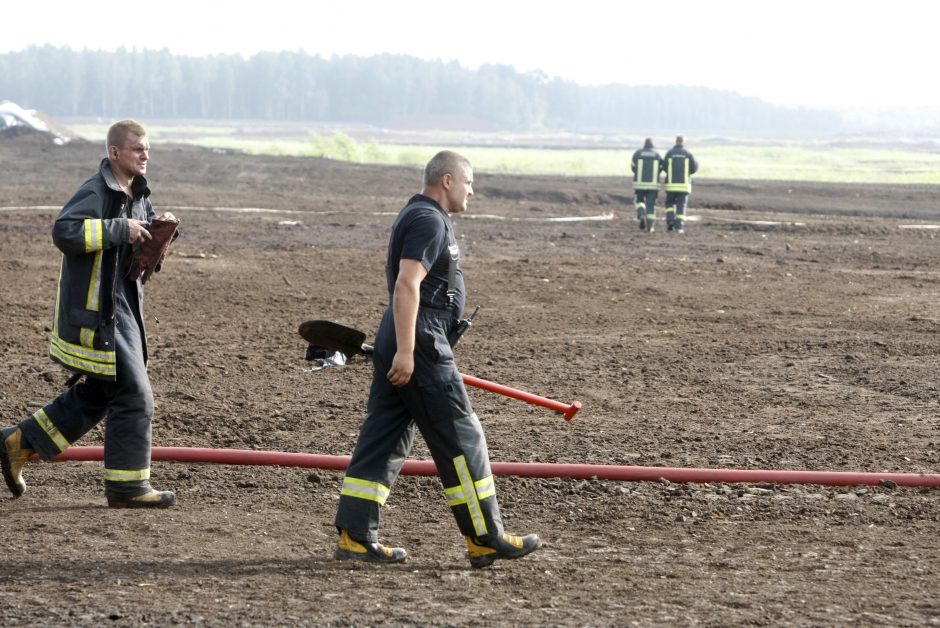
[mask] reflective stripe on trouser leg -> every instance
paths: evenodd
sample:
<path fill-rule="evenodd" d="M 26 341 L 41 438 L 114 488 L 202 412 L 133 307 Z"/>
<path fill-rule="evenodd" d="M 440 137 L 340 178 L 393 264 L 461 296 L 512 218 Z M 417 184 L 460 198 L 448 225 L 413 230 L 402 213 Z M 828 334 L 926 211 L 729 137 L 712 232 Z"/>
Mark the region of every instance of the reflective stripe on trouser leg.
<path fill-rule="evenodd" d="M 444 489 L 448 500 L 448 504 L 452 509 L 465 505 L 473 525 L 475 536 L 480 537 L 487 535 L 488 530 L 480 501 L 495 494 L 495 487 L 492 475 L 482 479 L 474 481 L 468 468 L 466 458 L 459 455 L 453 462 L 456 473 L 460 481 L 460 485 Z"/>
<path fill-rule="evenodd" d="M 362 424 L 356 445 L 341 488 L 340 497 L 334 522 L 337 528 L 345 529 L 353 539 L 365 542 L 378 542 L 378 532 L 381 521 L 381 510 L 412 446 L 415 435 L 415 426 L 409 411 L 402 402 L 397 391 L 388 381 L 385 375 L 389 369 L 378 358 L 375 364 L 368 405 L 368 413 Z"/>
<path fill-rule="evenodd" d="M 33 414 L 33 416 L 19 424 L 29 444 L 42 458 L 47 460 L 59 454 L 105 418 L 107 410 L 107 395 L 104 381 L 87 378 L 67 389 L 54 400 Z"/>
<path fill-rule="evenodd" d="M 654 189 L 645 191 L 645 196 L 644 203 L 646 210 L 645 218 L 649 226 L 653 225 L 655 221 L 656 207 L 656 202 L 659 191 Z"/>
<path fill-rule="evenodd" d="M 676 225 L 677 229 L 682 229 L 686 218 L 686 212 L 688 201 L 688 193 L 677 193 L 676 200 Z"/>
<path fill-rule="evenodd" d="M 346 476 L 343 481 L 340 493 L 345 496 L 361 499 L 368 500 L 375 502 L 380 506 L 384 505 L 390 493 L 390 488 L 380 483 L 353 477 Z"/>
<path fill-rule="evenodd" d="M 116 381 L 103 383 L 108 397 L 104 444 L 105 485 L 107 490 L 113 492 L 136 493 L 149 486 L 152 438 L 153 394 L 144 359 L 144 344 L 143 333 L 128 299 L 136 300 L 136 287 L 134 283 L 118 281 L 123 285 L 115 292 L 115 323 Z"/>
<path fill-rule="evenodd" d="M 150 467 L 145 469 L 131 470 L 113 469 L 105 468 L 104 473 L 106 482 L 121 482 L 125 483 L 134 482 L 138 483 L 149 480 L 150 476 Z"/>
<path fill-rule="evenodd" d="M 61 452 L 68 448 L 70 444 L 61 432 L 50 419 L 44 410 L 42 408 L 32 415 L 52 443 L 58 448 L 59 452 Z"/>
<path fill-rule="evenodd" d="M 446 336 L 450 326 L 455 320 L 451 312 L 422 309 L 419 311 L 418 330 L 415 346 L 415 373 L 423 375 L 414 386 L 409 385 L 399 390 L 408 406 L 435 462 L 442 483 L 445 488 L 472 487 L 478 508 L 473 512 L 464 504 L 450 507 L 462 535 L 480 537 L 479 531 L 485 529 L 484 538 L 489 539 L 503 533 L 503 526 L 495 493 L 489 480 L 492 476 L 486 439 L 478 417 L 473 410 Z M 458 467 L 463 466 L 466 470 L 462 477 Z M 454 462 L 459 459 L 465 460 L 461 465 Z M 467 498 L 472 497 L 467 489 Z"/>

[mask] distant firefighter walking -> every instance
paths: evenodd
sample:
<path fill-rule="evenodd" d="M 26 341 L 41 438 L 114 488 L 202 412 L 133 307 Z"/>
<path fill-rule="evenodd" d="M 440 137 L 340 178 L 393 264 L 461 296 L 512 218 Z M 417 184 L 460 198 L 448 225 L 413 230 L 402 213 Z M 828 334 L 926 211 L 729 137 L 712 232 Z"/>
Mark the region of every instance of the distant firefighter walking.
<path fill-rule="evenodd" d="M 676 139 L 675 146 L 666 153 L 661 169 L 666 173 L 665 185 L 666 197 L 666 210 L 667 230 L 680 234 L 684 233 L 687 207 L 691 189 L 692 176 L 698 171 L 699 165 L 695 158 L 684 146 L 684 137 L 680 135 Z"/>
<path fill-rule="evenodd" d="M 652 138 L 646 138 L 643 147 L 634 152 L 631 162 L 631 169 L 633 174 L 634 205 L 640 230 L 653 232 L 656 217 L 655 204 L 658 196 L 663 159 L 655 149 Z"/>

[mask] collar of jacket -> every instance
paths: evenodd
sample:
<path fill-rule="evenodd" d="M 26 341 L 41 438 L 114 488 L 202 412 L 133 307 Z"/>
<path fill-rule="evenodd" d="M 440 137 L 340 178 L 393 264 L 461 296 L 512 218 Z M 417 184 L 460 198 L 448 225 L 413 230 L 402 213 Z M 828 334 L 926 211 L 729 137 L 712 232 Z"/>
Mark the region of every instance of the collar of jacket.
<path fill-rule="evenodd" d="M 113 173 L 110 162 L 108 158 L 103 158 L 99 168 L 99 172 L 103 178 L 108 187 L 114 191 L 123 194 L 124 192 Z M 146 179 L 143 175 L 138 175 L 134 177 L 131 188 L 133 198 L 137 199 L 150 196 L 151 192 Z"/>

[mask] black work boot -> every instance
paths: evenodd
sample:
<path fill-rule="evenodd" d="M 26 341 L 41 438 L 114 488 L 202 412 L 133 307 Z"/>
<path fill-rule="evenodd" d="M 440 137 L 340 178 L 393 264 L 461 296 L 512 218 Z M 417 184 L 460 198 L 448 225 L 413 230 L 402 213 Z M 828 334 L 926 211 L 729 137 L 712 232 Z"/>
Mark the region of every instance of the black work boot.
<path fill-rule="evenodd" d="M 514 559 L 523 557 L 541 547 L 541 542 L 537 534 L 530 534 L 523 536 L 516 536 L 504 533 L 494 541 L 484 541 L 468 536 L 467 541 L 468 550 L 467 554 L 472 567 L 477 568 L 486 567 L 498 559 Z"/>
<path fill-rule="evenodd" d="M 168 491 L 158 491 L 148 486 L 146 492 L 139 494 L 128 494 L 109 491 L 106 490 L 106 495 L 108 506 L 112 508 L 167 508 L 171 506 L 175 503 L 175 493 Z"/>
<path fill-rule="evenodd" d="M 376 542 L 361 542 L 350 537 L 346 530 L 341 529 L 337 548 L 334 555 L 336 560 L 358 560 L 367 562 L 391 564 L 407 561 L 407 551 L 403 548 L 390 548 Z"/>
<path fill-rule="evenodd" d="M 0 466 L 4 480 L 15 499 L 19 497 L 26 491 L 26 483 L 22 476 L 22 470 L 34 450 L 23 446 L 23 431 L 17 427 L 0 430 Z"/>

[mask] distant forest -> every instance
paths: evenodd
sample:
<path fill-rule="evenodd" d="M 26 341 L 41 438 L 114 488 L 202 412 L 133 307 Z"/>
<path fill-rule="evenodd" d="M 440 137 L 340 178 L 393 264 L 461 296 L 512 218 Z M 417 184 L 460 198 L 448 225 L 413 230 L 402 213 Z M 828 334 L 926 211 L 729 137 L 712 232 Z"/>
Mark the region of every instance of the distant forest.
<path fill-rule="evenodd" d="M 459 128 L 516 131 L 551 130 L 585 131 L 764 132 L 808 134 L 836 129 L 842 124 L 838 113 L 780 107 L 732 92 L 689 86 L 585 86 L 539 73 L 521 73 L 506 65 L 485 65 L 474 71 L 455 62 L 427 61 L 400 55 L 322 57 L 299 52 L 260 53 L 246 59 L 239 55 L 179 56 L 164 50 L 79 51 L 47 46 L 0 54 L 0 98 L 55 116 L 90 116 L 106 118 L 251 120 L 367 123 L 382 126 L 420 126 L 446 120 Z"/>

